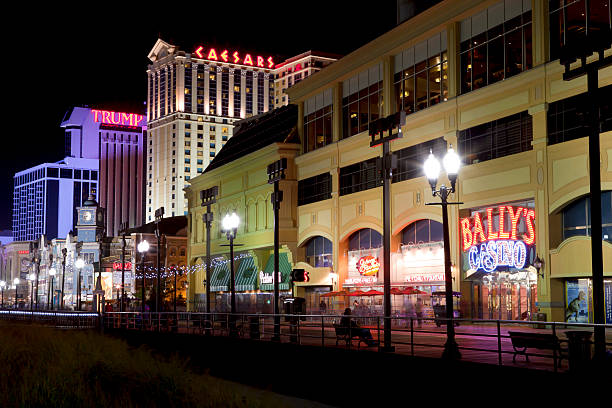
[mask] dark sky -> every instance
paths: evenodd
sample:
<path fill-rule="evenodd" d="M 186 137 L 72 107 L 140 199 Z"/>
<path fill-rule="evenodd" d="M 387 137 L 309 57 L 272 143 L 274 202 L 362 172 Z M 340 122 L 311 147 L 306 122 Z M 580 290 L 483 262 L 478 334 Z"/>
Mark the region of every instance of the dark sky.
<path fill-rule="evenodd" d="M 351 1 L 312 0 L 305 2 L 271 1 L 174 2 L 147 3 L 147 7 L 138 8 L 121 3 L 95 2 L 96 6 L 84 6 L 82 2 L 66 5 L 38 6 L 30 3 L 6 14 L 3 32 L 3 83 L 8 84 L 9 93 L 3 93 L 10 109 L 3 119 L 4 159 L 0 169 L 0 229 L 11 228 L 13 177 L 14 173 L 42 163 L 62 160 L 64 151 L 64 137 L 59 125 L 69 106 L 87 105 L 118 111 L 145 110 L 147 56 L 158 37 L 191 53 L 197 43 L 270 55 L 290 57 L 308 50 L 317 50 L 345 55 L 394 27 L 396 20 L 396 0 L 363 3 Z"/>

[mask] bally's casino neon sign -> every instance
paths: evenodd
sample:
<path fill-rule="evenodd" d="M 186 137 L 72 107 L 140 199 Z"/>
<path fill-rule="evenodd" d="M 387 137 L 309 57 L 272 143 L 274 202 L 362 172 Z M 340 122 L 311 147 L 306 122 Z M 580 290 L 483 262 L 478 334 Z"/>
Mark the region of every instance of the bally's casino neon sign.
<path fill-rule="evenodd" d="M 481 269 L 489 273 L 495 271 L 500 265 L 518 269 L 524 268 L 527 262 L 528 253 L 527 246 L 535 244 L 535 211 L 529 208 L 508 206 L 500 206 L 496 208 L 486 208 L 486 215 L 487 227 L 485 232 L 483 220 L 480 213 L 475 213 L 472 217 L 464 218 L 460 221 L 463 246 L 463 251 L 468 253 L 468 258 L 470 269 L 477 270 Z M 517 229 L 522 218 L 525 222 L 527 233 L 519 237 Z M 498 222 L 494 223 L 494 213 L 496 209 L 498 214 Z M 509 220 L 510 229 L 506 231 L 506 220 Z"/>
<path fill-rule="evenodd" d="M 230 51 L 226 49 L 217 51 L 214 47 L 207 50 L 202 46 L 198 46 L 194 52 L 194 53 L 198 58 L 207 60 L 218 61 L 235 64 L 253 66 L 270 69 L 274 68 L 275 64 L 272 55 L 266 58 L 262 56 L 247 54 L 242 54 L 238 51 Z"/>

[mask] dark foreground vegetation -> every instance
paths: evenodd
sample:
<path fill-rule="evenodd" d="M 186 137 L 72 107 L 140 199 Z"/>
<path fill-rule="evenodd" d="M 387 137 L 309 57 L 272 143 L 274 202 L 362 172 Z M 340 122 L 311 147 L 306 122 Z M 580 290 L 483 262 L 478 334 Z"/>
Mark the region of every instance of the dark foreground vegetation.
<path fill-rule="evenodd" d="M 184 407 L 257 407 L 280 406 L 311 406 L 310 403 L 215 378 L 205 373 L 195 372 L 190 368 L 188 359 L 175 353 L 155 354 L 144 346 L 131 347 L 121 339 L 108 337 L 93 331 L 64 331 L 45 327 L 22 325 L 17 326 L 0 323 L 0 407 Z"/>

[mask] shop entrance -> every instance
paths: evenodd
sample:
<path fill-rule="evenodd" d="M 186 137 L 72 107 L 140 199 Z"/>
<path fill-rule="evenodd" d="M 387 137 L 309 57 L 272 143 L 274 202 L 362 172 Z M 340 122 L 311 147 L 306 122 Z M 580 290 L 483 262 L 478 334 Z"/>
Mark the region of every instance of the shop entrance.
<path fill-rule="evenodd" d="M 473 318 L 482 319 L 507 320 L 531 320 L 531 316 L 537 312 L 536 303 L 537 296 L 536 273 L 529 271 L 520 271 L 514 273 L 498 272 L 487 275 L 473 281 L 472 290 L 472 300 L 471 310 Z"/>

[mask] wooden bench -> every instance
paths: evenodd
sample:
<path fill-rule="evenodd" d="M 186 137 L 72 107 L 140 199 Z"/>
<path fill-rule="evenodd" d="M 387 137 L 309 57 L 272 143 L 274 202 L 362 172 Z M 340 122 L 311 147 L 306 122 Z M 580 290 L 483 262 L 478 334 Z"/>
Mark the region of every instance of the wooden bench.
<path fill-rule="evenodd" d="M 342 340 L 345 341 L 347 346 L 350 344 L 352 347 L 352 341 L 354 338 L 358 339 L 358 350 L 362 341 L 365 345 L 367 342 L 359 336 L 358 331 L 351 331 L 348 327 L 339 325 L 340 324 L 334 324 L 333 326 L 335 330 L 336 338 L 336 347 L 341 339 Z"/>
<path fill-rule="evenodd" d="M 553 334 L 508 331 L 514 350 L 513 362 L 516 362 L 516 355 L 524 355 L 527 361 L 529 361 L 527 350 L 529 348 L 533 348 L 543 350 L 551 350 L 557 353 L 555 357 L 560 363 L 562 359 L 566 358 L 564 354 L 565 350 L 561 348 L 560 342 L 557 336 Z"/>

